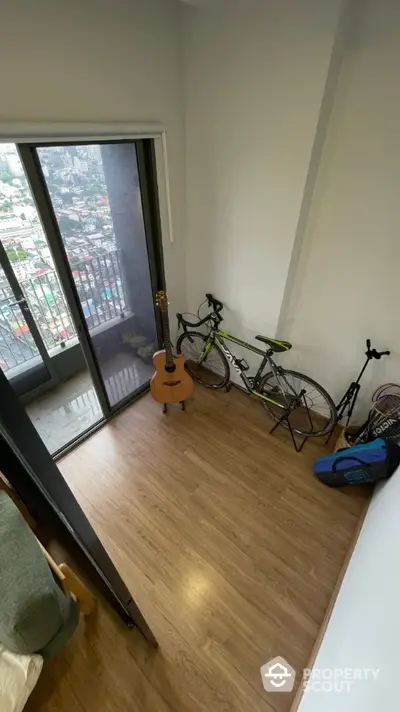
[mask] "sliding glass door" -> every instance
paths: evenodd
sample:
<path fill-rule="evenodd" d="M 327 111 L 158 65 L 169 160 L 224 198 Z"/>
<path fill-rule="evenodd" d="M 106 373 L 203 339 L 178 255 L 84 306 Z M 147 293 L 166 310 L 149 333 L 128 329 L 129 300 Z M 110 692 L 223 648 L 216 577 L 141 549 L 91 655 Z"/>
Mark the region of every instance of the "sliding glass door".
<path fill-rule="evenodd" d="M 54 454 L 104 418 L 90 375 L 53 259 L 51 249 L 29 186 L 16 144 L 0 144 L 0 367 L 18 396 L 23 400 L 27 413 L 50 452 Z"/>
<path fill-rule="evenodd" d="M 22 382 L 30 380 L 31 388 L 38 389 L 45 384 L 51 382 L 54 375 L 51 370 L 48 354 L 32 313 L 13 270 L 4 245 L 0 241 L 0 366 L 7 378 L 17 385 L 17 389 L 23 389 Z"/>
<path fill-rule="evenodd" d="M 28 186 L 15 144 L 0 144 L 0 367 L 17 392 L 22 395 L 27 389 L 38 392 L 56 380 L 49 356 L 49 348 L 62 339 L 58 331 L 59 323 L 49 324 L 46 319 L 47 305 L 42 280 L 49 270 L 45 262 L 44 247 L 45 241 L 39 218 Z"/>
<path fill-rule="evenodd" d="M 152 355 L 162 344 L 160 324 L 154 306 L 155 292 L 164 287 L 162 255 L 159 236 L 158 206 L 154 164 L 154 147 L 151 140 L 125 141 L 19 144 L 7 149 L 19 163 L 31 205 L 15 203 L 31 219 L 37 220 L 23 240 L 7 241 L 7 253 L 0 240 L 0 367 L 6 372 L 27 363 L 41 368 L 40 390 L 18 392 L 28 401 L 27 411 L 50 451 L 57 453 L 147 390 L 152 372 Z M 15 274 L 15 268 L 30 270 L 27 279 Z M 11 192 L 21 187 L 11 176 Z M 0 199 L 3 185 L 1 181 L 2 158 L 0 149 Z M 38 397 L 48 386 L 50 391 Z M 26 252 L 26 265 L 21 265 Z"/>
<path fill-rule="evenodd" d="M 146 385 L 152 373 L 151 358 L 157 347 L 157 333 L 142 205 L 142 200 L 136 147 L 134 143 L 104 143 L 37 147 L 37 154 L 56 219 L 65 257 L 65 263 L 74 281 L 75 294 L 79 301 L 110 407 L 114 408 Z"/>

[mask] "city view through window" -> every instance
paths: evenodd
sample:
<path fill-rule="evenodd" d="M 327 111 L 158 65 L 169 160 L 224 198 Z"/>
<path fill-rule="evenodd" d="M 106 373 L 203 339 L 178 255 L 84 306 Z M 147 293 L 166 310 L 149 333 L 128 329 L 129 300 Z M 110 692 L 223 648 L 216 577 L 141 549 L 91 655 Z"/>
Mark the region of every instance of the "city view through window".
<path fill-rule="evenodd" d="M 57 219 L 85 318 L 90 329 L 124 315 L 127 303 L 121 272 L 120 255 L 116 243 L 103 169 L 100 147 L 95 145 L 40 148 L 38 151 L 43 172 Z M 37 213 L 15 144 L 0 144 L 0 238 L 47 350 L 65 346 L 76 336 L 69 310 L 54 265 L 51 253 Z M 15 297 L 2 270 L 0 273 L 0 366 L 10 378 L 15 367 L 28 362 L 37 357 L 38 351 L 19 306 L 14 304 Z"/>
<path fill-rule="evenodd" d="M 27 413 L 50 452 L 58 452 L 146 387 L 153 372 L 152 357 L 158 343 L 153 292 L 153 280 L 156 268 L 149 258 L 148 245 L 156 236 L 146 229 L 143 208 L 151 209 L 150 191 L 155 189 L 148 177 L 149 143 L 117 140 L 98 144 L 70 144 L 27 146 L 0 143 L 0 367 L 25 405 Z M 70 312 L 78 307 L 82 313 L 76 313 L 77 334 Z M 74 280 L 75 290 L 62 290 L 67 281 Z M 52 253 L 60 255 L 60 248 L 66 260 L 53 259 Z M 33 194 L 41 205 L 38 213 Z M 82 317 L 88 332 L 82 332 Z M 141 185 L 148 189 L 142 195 Z"/>

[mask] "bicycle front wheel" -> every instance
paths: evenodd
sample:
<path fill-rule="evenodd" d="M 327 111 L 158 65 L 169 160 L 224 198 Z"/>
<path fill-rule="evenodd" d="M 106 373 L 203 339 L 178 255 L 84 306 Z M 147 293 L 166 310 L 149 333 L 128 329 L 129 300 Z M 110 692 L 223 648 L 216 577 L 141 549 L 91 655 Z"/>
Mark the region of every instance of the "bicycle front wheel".
<path fill-rule="evenodd" d="M 177 344 L 177 350 L 179 354 L 183 354 L 185 358 L 185 368 L 196 382 L 208 388 L 215 389 L 223 388 L 229 383 L 230 373 L 229 364 L 225 356 L 220 348 L 217 344 L 209 342 L 207 336 L 199 332 L 187 332 L 180 335 Z"/>
<path fill-rule="evenodd" d="M 281 418 L 285 410 L 289 407 L 293 408 L 289 416 L 293 432 L 299 435 L 310 437 L 315 437 L 329 434 L 334 428 L 337 423 L 337 414 L 335 405 L 332 399 L 323 387 L 315 381 L 303 374 L 294 371 L 282 369 L 276 376 L 274 372 L 269 372 L 262 378 L 258 389 L 260 393 L 276 401 L 276 405 L 270 402 L 262 401 L 263 405 L 270 415 L 277 421 Z M 284 419 L 281 424 L 287 428 L 287 423 Z"/>

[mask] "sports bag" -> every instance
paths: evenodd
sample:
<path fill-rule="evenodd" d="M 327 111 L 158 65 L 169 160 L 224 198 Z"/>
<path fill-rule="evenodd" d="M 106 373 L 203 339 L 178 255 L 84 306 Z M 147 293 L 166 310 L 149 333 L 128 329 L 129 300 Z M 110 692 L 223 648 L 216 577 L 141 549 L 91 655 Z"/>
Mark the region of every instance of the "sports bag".
<path fill-rule="evenodd" d="M 330 487 L 340 487 L 368 483 L 372 483 L 389 478 L 400 463 L 400 448 L 395 442 L 379 438 L 370 442 L 341 450 L 318 459 L 314 464 L 313 470 L 319 480 Z"/>

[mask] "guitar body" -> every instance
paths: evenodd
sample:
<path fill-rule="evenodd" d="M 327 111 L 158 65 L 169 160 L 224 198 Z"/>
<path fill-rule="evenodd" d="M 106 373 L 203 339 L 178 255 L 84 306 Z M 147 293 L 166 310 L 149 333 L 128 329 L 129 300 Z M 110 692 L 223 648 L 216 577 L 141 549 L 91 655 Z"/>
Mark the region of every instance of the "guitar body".
<path fill-rule="evenodd" d="M 153 355 L 153 364 L 155 368 L 155 372 L 151 379 L 151 393 L 154 399 L 159 402 L 165 404 L 183 402 L 190 397 L 193 391 L 193 382 L 189 374 L 185 371 L 183 355 L 173 356 L 173 363 L 174 369 L 172 373 L 165 369 L 168 365 L 167 360 L 167 354 L 165 350 L 160 350 Z"/>

